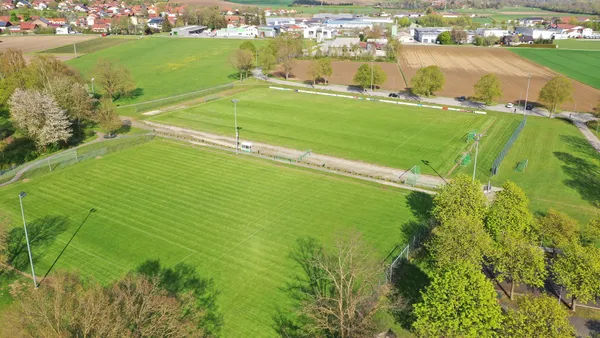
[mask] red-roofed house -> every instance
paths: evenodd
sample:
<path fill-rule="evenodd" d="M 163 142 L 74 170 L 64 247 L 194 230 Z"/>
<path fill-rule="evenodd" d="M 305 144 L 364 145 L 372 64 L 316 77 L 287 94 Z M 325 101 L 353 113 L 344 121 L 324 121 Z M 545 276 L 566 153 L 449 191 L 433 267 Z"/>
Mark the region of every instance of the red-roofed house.
<path fill-rule="evenodd" d="M 107 23 L 94 23 L 94 24 L 92 27 L 92 31 L 100 33 L 105 33 L 109 31 L 110 27 L 111 26 Z"/>
<path fill-rule="evenodd" d="M 38 25 L 36 23 L 32 22 L 22 22 L 20 25 L 20 31 L 23 32 L 31 32 L 37 28 L 38 28 Z"/>
<path fill-rule="evenodd" d="M 67 23 L 67 20 L 64 18 L 50 18 L 46 19 L 50 24 L 57 25 L 63 25 Z"/>

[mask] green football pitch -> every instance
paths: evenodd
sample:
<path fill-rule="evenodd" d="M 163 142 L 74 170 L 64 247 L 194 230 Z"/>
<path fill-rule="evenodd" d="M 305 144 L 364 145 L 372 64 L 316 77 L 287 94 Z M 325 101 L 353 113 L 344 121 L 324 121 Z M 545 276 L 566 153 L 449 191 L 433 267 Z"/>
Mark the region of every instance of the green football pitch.
<path fill-rule="evenodd" d="M 80 71 L 84 77 L 89 79 L 94 77 L 94 69 L 99 59 L 107 59 L 123 65 L 129 69 L 138 88 L 136 97 L 118 100 L 117 104 L 126 104 L 140 102 L 187 93 L 235 81 L 239 77 L 228 61 L 229 57 L 239 46 L 244 40 L 212 39 L 194 39 L 159 37 L 143 37 L 145 38 L 113 46 L 66 62 Z M 258 46 L 262 41 L 253 41 Z"/>
<path fill-rule="evenodd" d="M 491 177 L 490 172 L 493 162 L 523 117 L 519 114 L 493 113 L 482 115 L 394 105 L 390 104 L 265 89 L 257 89 L 185 109 L 151 117 L 153 121 L 233 136 L 234 132 L 232 97 L 238 99 L 237 110 L 242 140 L 250 140 L 285 146 L 301 150 L 311 148 L 314 152 L 406 169 L 419 164 L 423 173 L 446 175 L 467 146 L 464 139 L 468 131 L 487 132 L 480 143 L 476 178 L 500 187 L 507 179 L 517 182 L 530 197 L 532 210 L 542 213 L 551 207 L 563 211 L 585 223 L 600 211 L 596 206 L 600 201 L 600 189 L 591 189 L 600 187 L 600 158 L 576 127 L 560 120 L 540 117 L 529 117 L 527 125 L 500 167 L 499 175 Z M 458 173 L 472 174 L 474 163 L 473 159 L 469 165 L 457 167 L 451 176 Z M 517 163 L 528 159 L 529 166 L 523 173 L 515 171 Z M 424 165 L 421 160 L 428 160 L 432 167 Z M 471 157 L 475 155 L 472 148 Z"/>
<path fill-rule="evenodd" d="M 493 124 L 495 118 L 483 115 L 404 106 L 385 103 L 332 97 L 267 89 L 255 89 L 186 109 L 153 116 L 150 120 L 199 130 L 210 131 L 230 136 L 234 136 L 234 122 L 232 98 L 238 99 L 237 108 L 238 124 L 241 128 L 240 138 L 299 149 L 312 149 L 314 152 L 406 169 L 419 164 L 423 173 L 435 175 L 436 171 L 445 176 L 455 164 L 463 150 L 467 148 L 466 138 L 469 132 L 475 130 L 479 132 Z M 431 167 L 423 165 L 423 160 L 430 161 Z"/>
<path fill-rule="evenodd" d="M 222 337 L 256 337 L 275 336 L 272 318 L 278 306 L 285 308 L 291 300 L 283 289 L 297 271 L 288 255 L 296 240 L 310 235 L 330 246 L 336 233 L 356 228 L 376 248 L 383 259 L 396 243 L 406 243 L 405 225 L 415 219 L 411 207 L 418 201 L 408 191 L 262 160 L 164 139 L 156 139 L 149 143 L 81 163 L 0 189 L 0 210 L 13 219 L 15 225 L 20 224 L 19 191 L 25 191 L 29 194 L 24 200 L 26 216 L 30 225 L 47 216 L 66 221 L 67 228 L 45 247 L 34 247 L 37 273 L 43 277 L 75 232 L 74 237 L 52 270 L 67 269 L 78 270 L 85 276 L 106 282 L 123 275 L 148 259 L 160 259 L 163 264 L 169 266 L 182 262 L 196 266 L 202 276 L 213 277 L 220 292 L 219 303 L 225 322 Z"/>

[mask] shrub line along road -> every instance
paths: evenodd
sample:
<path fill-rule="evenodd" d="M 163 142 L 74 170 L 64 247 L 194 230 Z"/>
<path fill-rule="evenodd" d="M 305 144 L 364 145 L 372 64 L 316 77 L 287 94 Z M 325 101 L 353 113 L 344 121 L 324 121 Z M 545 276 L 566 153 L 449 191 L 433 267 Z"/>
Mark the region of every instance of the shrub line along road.
<path fill-rule="evenodd" d="M 599 120 L 588 113 L 575 113 L 567 111 L 563 111 L 562 113 L 554 114 L 553 118 L 559 117 L 570 120 L 580 130 L 591 145 L 600 153 L 600 140 L 587 127 L 586 122 L 593 120 Z M 358 94 L 363 94 L 361 91 L 353 87 L 340 85 L 330 84 L 326 86 L 320 85 L 313 85 L 265 77 L 260 70 L 254 73 L 254 76 L 276 84 L 329 91 Z M 476 102 L 466 101 L 462 103 L 463 108 L 478 109 L 482 109 L 505 113 L 513 114 L 514 108 L 507 108 L 503 105 L 485 106 Z M 423 98 L 425 97 L 418 97 L 418 102 L 424 102 L 447 106 L 456 106 L 456 100 L 451 98 L 439 97 Z M 524 112 L 530 116 L 538 116 L 549 117 L 549 112 L 541 108 L 536 108 L 533 110 Z M 387 91 L 371 91 L 367 95 L 387 98 L 391 92 Z M 409 101 L 415 101 L 415 97 L 407 93 L 401 92 L 399 94 L 401 99 Z M 516 114 L 522 114 L 521 111 Z"/>

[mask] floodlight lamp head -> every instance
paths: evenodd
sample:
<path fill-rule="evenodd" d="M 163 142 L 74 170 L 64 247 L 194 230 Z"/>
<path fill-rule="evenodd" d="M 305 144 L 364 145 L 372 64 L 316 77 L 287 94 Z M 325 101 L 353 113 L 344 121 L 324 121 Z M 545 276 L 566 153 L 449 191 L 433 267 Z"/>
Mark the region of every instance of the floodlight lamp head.
<path fill-rule="evenodd" d="M 240 101 L 236 99 L 232 99 L 231 102 L 236 103 Z"/>
<path fill-rule="evenodd" d="M 19 193 L 19 197 L 21 198 L 25 198 L 27 195 L 27 193 L 23 191 Z"/>

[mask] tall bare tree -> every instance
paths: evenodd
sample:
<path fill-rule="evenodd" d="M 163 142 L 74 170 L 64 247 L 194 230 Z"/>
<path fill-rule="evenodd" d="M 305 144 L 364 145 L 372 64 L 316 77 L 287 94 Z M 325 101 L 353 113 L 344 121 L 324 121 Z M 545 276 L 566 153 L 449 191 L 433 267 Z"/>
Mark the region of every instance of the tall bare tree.
<path fill-rule="evenodd" d="M 302 53 L 302 45 L 301 40 L 291 35 L 287 34 L 282 34 L 273 40 L 272 40 L 270 48 L 273 50 L 277 60 L 282 65 L 284 72 L 285 78 L 288 79 L 291 72 L 295 64 L 295 58 Z"/>
<path fill-rule="evenodd" d="M 16 89 L 10 99 L 11 117 L 14 123 L 20 128 L 24 129 L 36 142 L 39 147 L 44 147 L 49 144 L 67 140 L 71 135 L 70 123 L 64 110 L 61 109 L 51 95 L 35 90 Z"/>
<path fill-rule="evenodd" d="M 121 96 L 127 95 L 135 89 L 136 87 L 130 72 L 125 66 L 117 65 L 106 59 L 100 59 L 95 70 L 98 81 L 104 90 L 107 97 L 113 100 Z"/>
<path fill-rule="evenodd" d="M 374 325 L 374 316 L 383 306 L 383 299 L 387 291 L 384 283 L 379 283 L 383 272 L 381 263 L 367 246 L 359 233 L 351 233 L 350 235 L 337 237 L 333 252 L 326 252 L 313 244 L 311 250 L 300 250 L 300 254 L 294 254 L 306 273 L 307 283 L 301 305 L 301 313 L 307 321 L 306 330 L 313 336 L 328 336 L 344 338 L 353 337 L 367 337 L 373 333 Z"/>
<path fill-rule="evenodd" d="M 112 135 L 119 129 L 124 125 L 116 112 L 114 104 L 108 99 L 103 99 L 100 104 L 97 111 L 97 121 L 100 126 L 108 135 Z"/>

